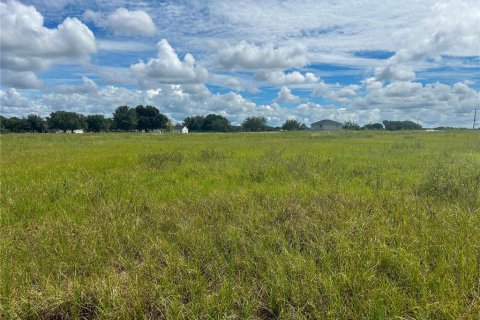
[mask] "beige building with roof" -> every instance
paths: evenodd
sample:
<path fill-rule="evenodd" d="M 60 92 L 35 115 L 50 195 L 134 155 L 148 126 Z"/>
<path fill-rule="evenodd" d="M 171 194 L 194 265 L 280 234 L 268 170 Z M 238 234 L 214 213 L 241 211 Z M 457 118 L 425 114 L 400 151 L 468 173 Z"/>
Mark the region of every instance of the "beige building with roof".
<path fill-rule="evenodd" d="M 311 130 L 320 131 L 328 131 L 343 130 L 342 126 L 344 125 L 342 123 L 327 119 L 319 121 L 318 121 L 311 124 Z"/>

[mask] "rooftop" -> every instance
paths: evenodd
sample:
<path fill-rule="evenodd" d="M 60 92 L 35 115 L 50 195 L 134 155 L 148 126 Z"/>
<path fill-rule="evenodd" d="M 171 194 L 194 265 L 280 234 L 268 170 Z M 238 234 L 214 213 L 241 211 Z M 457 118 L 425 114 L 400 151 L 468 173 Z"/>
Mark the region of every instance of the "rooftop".
<path fill-rule="evenodd" d="M 310 125 L 327 125 L 325 124 L 334 125 L 342 125 L 342 123 L 327 119 L 323 119 L 325 120 L 321 120 L 313 123 Z"/>

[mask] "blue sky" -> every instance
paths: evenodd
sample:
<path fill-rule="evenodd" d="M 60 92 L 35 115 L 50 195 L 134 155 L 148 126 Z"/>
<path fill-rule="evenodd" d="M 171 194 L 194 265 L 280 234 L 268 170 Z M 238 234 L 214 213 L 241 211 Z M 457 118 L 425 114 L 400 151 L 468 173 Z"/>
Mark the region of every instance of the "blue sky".
<path fill-rule="evenodd" d="M 118 105 L 153 104 L 178 123 L 190 115 L 214 113 L 225 115 L 235 124 L 250 116 L 266 116 L 270 125 L 279 125 L 287 119 L 296 119 L 307 124 L 326 118 L 341 121 L 354 121 L 363 124 L 385 120 L 412 120 L 427 126 L 453 126 L 470 127 L 474 109 L 480 107 L 480 3 L 476 1 L 356 1 L 352 0 L 336 1 L 169 1 L 86 0 L 16 1 L 1 1 L 1 86 L 0 91 L 1 115 L 22 117 L 34 112 L 46 117 L 51 111 L 68 110 L 87 114 L 98 113 L 110 116 Z"/>

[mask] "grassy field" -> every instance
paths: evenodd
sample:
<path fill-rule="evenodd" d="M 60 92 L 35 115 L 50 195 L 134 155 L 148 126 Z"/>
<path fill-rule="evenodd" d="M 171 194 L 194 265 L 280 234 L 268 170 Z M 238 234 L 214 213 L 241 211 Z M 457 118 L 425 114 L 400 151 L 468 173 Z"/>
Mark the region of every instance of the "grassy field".
<path fill-rule="evenodd" d="M 447 132 L 374 132 L 153 135 L 147 134 L 96 134 L 72 135 L 14 134 L 1 136 L 0 253 L 0 319 L 175 319 L 179 318 L 284 319 L 478 319 L 480 315 L 480 138 L 479 132 L 451 131 Z"/>

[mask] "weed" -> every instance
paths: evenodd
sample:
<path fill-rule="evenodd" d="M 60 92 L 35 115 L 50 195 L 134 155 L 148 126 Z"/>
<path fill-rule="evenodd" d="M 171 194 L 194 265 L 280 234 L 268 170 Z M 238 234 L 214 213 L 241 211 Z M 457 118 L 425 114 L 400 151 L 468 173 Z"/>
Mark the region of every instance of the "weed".
<path fill-rule="evenodd" d="M 467 157 L 453 157 L 446 160 L 438 161 L 431 169 L 427 171 L 419 187 L 419 191 L 441 202 L 452 202 L 466 207 L 472 210 L 478 210 L 480 207 L 480 161 L 474 160 Z"/>
<path fill-rule="evenodd" d="M 479 156 L 480 137 L 474 132 L 464 131 L 435 134 L 404 132 L 289 132 L 262 134 L 248 133 L 169 135 L 123 134 L 118 133 L 73 135 L 11 134 L 1 136 L 0 173 L 0 319 L 293 319 L 478 319 L 480 265 Z"/>
<path fill-rule="evenodd" d="M 181 164 L 184 159 L 184 155 L 180 152 L 170 151 L 172 152 L 167 152 L 155 154 L 145 155 L 141 157 L 142 161 L 147 164 L 152 168 L 157 169 L 163 169 L 169 166 L 177 166 Z"/>

